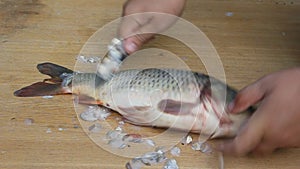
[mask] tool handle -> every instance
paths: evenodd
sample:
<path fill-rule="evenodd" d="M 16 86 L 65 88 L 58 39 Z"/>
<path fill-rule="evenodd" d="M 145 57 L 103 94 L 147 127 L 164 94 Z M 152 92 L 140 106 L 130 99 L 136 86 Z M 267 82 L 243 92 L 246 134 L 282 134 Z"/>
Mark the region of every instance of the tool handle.
<path fill-rule="evenodd" d="M 108 54 L 104 57 L 103 58 L 98 66 L 97 70 L 97 74 L 105 80 L 109 80 L 113 77 L 114 73 L 118 71 L 121 64 L 125 59 L 128 55 L 124 49 L 122 44 L 122 40 L 115 38 L 113 38 L 111 43 L 108 47 Z"/>

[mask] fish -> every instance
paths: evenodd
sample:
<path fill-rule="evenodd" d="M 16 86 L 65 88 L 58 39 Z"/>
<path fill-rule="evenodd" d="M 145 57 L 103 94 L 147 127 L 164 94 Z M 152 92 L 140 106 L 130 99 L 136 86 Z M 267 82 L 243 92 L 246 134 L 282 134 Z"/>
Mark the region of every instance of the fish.
<path fill-rule="evenodd" d="M 129 69 L 116 72 L 110 80 L 104 79 L 96 73 L 89 73 L 75 72 L 70 69 L 64 67 L 50 62 L 46 62 L 36 65 L 40 73 L 50 76 L 50 78 L 44 80 L 22 88 L 14 92 L 14 95 L 20 97 L 28 97 L 70 94 L 76 95 L 80 104 L 93 104 L 105 107 L 117 112 L 125 118 L 127 122 L 135 125 L 164 128 L 169 128 L 207 135 L 210 139 L 222 137 L 232 137 L 236 135 L 239 129 L 249 118 L 253 110 L 249 109 L 243 113 L 231 115 L 226 108 L 229 103 L 235 99 L 237 91 L 216 78 L 207 75 L 199 72 L 194 72 L 189 70 L 149 68 L 143 69 Z"/>

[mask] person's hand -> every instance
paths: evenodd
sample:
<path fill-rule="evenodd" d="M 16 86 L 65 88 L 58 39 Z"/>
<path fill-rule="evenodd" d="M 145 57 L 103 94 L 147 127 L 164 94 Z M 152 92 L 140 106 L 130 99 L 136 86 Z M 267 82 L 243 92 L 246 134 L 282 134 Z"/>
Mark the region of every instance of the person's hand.
<path fill-rule="evenodd" d="M 123 7 L 123 16 L 121 24 L 119 28 L 119 36 L 124 39 L 123 43 L 126 53 L 130 54 L 136 51 L 145 43 L 154 36 L 155 33 L 158 33 L 168 28 L 175 22 L 177 18 L 176 16 L 180 16 L 183 10 L 185 4 L 185 0 L 128 0 Z"/>
<path fill-rule="evenodd" d="M 232 141 L 222 143 L 219 148 L 225 153 L 238 156 L 242 156 L 252 152 L 255 155 L 262 155 L 269 154 L 275 150 L 275 149 L 287 147 L 300 147 L 300 68 L 293 68 L 268 75 L 240 91 L 236 97 L 233 103 L 228 106 L 229 111 L 232 113 L 236 113 L 241 112 L 250 106 L 259 103 L 257 109 L 246 124 L 241 128 L 236 137 Z"/>

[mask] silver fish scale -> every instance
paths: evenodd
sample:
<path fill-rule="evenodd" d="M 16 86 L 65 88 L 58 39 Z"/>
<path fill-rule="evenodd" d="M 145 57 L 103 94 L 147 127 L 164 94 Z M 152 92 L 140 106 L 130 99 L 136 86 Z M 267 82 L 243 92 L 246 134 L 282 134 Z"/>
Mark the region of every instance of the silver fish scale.
<path fill-rule="evenodd" d="M 154 89 L 159 89 L 165 91 L 172 91 L 173 93 L 188 92 L 192 92 L 191 84 L 200 90 L 206 85 L 209 80 L 207 76 L 200 74 L 196 74 L 190 71 L 171 69 L 162 69 L 148 68 L 150 69 L 138 70 L 128 70 L 117 73 L 113 79 L 112 78 L 111 84 L 113 84 L 113 89 L 116 90 L 137 90 L 150 91 Z"/>
<path fill-rule="evenodd" d="M 172 89 L 173 91 L 177 91 L 179 90 L 178 81 L 175 77 L 173 77 L 166 71 L 165 71 L 158 69 L 146 69 L 137 73 L 135 77 L 131 80 L 129 84 L 129 88 L 135 88 L 140 86 L 146 89 L 149 88 L 158 88 L 164 90 Z"/>
<path fill-rule="evenodd" d="M 233 99 L 236 94 L 236 92 L 226 85 L 218 80 L 201 73 L 184 70 L 172 69 L 167 69 L 147 68 L 149 69 L 138 70 L 134 69 L 121 71 L 115 74 L 115 76 L 108 82 L 100 77 L 93 73 L 75 73 L 73 80 L 73 89 L 77 87 L 81 88 L 82 91 L 87 91 L 92 90 L 91 86 L 93 86 L 97 89 L 102 86 L 109 86 L 110 90 L 121 93 L 125 91 L 127 92 L 130 91 L 146 93 L 150 93 L 156 90 L 159 90 L 171 97 L 170 98 L 177 99 L 183 96 L 183 95 L 188 96 L 199 97 L 202 91 L 206 88 L 206 92 L 210 92 L 212 85 L 214 88 L 214 98 L 224 103 L 223 100 L 227 103 L 233 100 Z M 87 87 L 89 89 L 82 89 Z"/>

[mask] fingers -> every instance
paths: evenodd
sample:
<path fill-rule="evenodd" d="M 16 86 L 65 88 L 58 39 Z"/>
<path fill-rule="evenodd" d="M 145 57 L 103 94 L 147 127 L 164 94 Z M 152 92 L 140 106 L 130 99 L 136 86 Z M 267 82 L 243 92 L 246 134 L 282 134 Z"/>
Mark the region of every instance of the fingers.
<path fill-rule="evenodd" d="M 229 104 L 228 108 L 229 112 L 234 113 L 242 112 L 251 106 L 259 102 L 263 97 L 265 93 L 265 92 L 261 86 L 261 81 L 257 81 L 257 82 L 248 86 L 240 91 L 235 98 L 235 100 L 231 103 Z"/>
<path fill-rule="evenodd" d="M 181 14 L 185 5 L 185 0 L 171 0 L 173 1 L 165 0 L 129 0 L 124 4 L 123 9 L 121 25 L 119 26 L 118 35 L 120 38 L 124 39 L 124 46 L 126 53 L 130 54 L 136 51 L 145 43 L 151 39 L 154 35 L 163 31 L 170 27 L 178 18 Z"/>
<path fill-rule="evenodd" d="M 124 39 L 124 45 L 125 51 L 129 54 L 130 54 L 138 50 L 141 46 L 154 37 L 155 34 L 159 34 L 160 33 L 168 28 L 178 20 L 178 16 L 162 13 L 157 13 L 149 12 L 147 13 L 138 13 L 126 16 L 122 18 L 122 21 L 118 31 L 121 38 Z"/>
<path fill-rule="evenodd" d="M 274 144 L 270 144 L 270 142 L 263 141 L 252 151 L 253 155 L 258 156 L 263 156 L 269 154 L 270 154 L 275 150 L 275 146 L 272 145 Z"/>
<path fill-rule="evenodd" d="M 151 39 L 154 36 L 155 30 L 152 30 L 144 29 L 149 26 L 147 26 L 151 21 L 151 17 L 148 15 L 144 14 L 138 15 L 132 15 L 121 18 L 123 19 L 119 28 L 119 37 L 121 37 L 124 39 L 123 43 L 125 51 L 129 54 L 130 54 L 136 51 L 141 48 L 141 46 Z"/>
<path fill-rule="evenodd" d="M 264 120 L 265 120 L 262 113 L 258 112 L 257 111 L 241 129 L 238 134 L 232 141 L 226 142 L 220 145 L 220 150 L 227 154 L 238 156 L 243 156 L 247 154 L 253 150 L 261 141 L 263 137 L 265 129 Z"/>
<path fill-rule="evenodd" d="M 136 35 L 126 38 L 123 42 L 124 47 L 125 51 L 129 54 L 131 54 L 135 52 L 142 47 L 142 45 L 146 43 L 148 41 L 153 38 L 154 35 L 152 34 L 134 34 Z"/>

